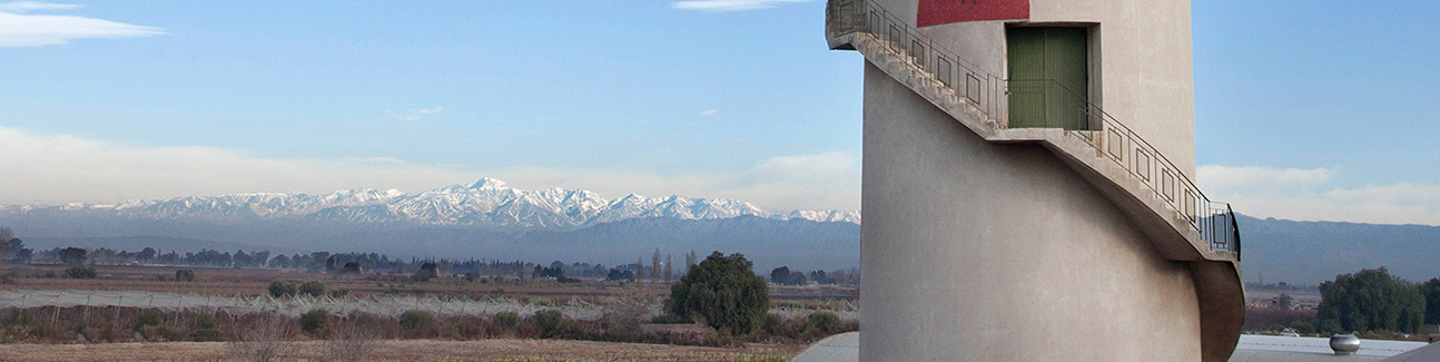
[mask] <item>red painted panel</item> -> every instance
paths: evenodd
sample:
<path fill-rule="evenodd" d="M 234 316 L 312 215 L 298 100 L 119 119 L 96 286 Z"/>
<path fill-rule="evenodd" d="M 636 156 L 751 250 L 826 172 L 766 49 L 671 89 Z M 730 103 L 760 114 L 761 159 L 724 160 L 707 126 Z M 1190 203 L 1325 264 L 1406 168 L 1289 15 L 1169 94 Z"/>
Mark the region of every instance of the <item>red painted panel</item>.
<path fill-rule="evenodd" d="M 1029 19 L 1030 0 L 918 0 L 918 15 L 917 23 L 920 27 L 967 21 Z"/>

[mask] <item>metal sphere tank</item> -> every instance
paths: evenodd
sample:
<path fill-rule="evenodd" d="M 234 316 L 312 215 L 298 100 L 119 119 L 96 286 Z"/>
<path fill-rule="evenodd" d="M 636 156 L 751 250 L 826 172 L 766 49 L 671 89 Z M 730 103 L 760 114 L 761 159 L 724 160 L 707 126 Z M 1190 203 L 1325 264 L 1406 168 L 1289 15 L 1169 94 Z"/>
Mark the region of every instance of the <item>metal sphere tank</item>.
<path fill-rule="evenodd" d="M 1329 343 L 1333 351 L 1338 355 L 1351 355 L 1360 349 L 1360 340 L 1354 334 L 1338 334 L 1331 337 Z"/>

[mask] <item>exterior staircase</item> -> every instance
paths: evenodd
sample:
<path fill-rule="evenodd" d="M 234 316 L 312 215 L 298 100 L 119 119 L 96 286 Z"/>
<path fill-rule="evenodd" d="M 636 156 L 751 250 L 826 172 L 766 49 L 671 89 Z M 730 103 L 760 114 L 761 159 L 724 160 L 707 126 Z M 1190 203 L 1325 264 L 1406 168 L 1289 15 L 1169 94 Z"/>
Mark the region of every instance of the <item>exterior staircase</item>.
<path fill-rule="evenodd" d="M 831 49 L 854 50 L 862 54 L 866 60 L 918 94 L 987 141 L 997 143 L 1037 143 L 1050 150 L 1124 211 L 1169 261 L 1190 262 L 1200 300 L 1204 361 L 1224 361 L 1233 351 L 1243 324 L 1244 302 L 1240 271 L 1240 236 L 1230 205 L 1211 200 L 1176 166 L 1138 134 L 1079 96 L 1065 103 L 1071 113 L 1086 118 L 1081 122 L 1089 125 L 1088 130 L 1068 130 L 1060 128 L 1007 128 L 1005 104 L 1011 93 L 1034 89 L 1036 80 L 1010 81 L 990 74 L 922 35 L 916 28 L 869 0 L 828 0 L 826 37 Z M 1039 86 L 1059 87 L 1058 83 Z"/>

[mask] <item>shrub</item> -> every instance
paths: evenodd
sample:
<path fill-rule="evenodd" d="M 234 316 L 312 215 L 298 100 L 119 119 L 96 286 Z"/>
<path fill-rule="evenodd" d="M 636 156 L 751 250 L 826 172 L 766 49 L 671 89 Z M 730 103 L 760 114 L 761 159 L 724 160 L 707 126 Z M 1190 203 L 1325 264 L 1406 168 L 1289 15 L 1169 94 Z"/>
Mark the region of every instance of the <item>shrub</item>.
<path fill-rule="evenodd" d="M 268 290 L 272 297 L 278 298 L 297 295 L 297 287 L 292 283 L 280 279 L 276 279 L 269 285 Z"/>
<path fill-rule="evenodd" d="M 379 326 L 382 321 L 380 317 L 374 314 L 366 312 L 360 312 L 356 314 L 352 314 L 354 321 L 354 323 L 367 328 L 375 327 Z"/>
<path fill-rule="evenodd" d="M 436 319 L 432 312 L 412 309 L 402 313 L 399 319 L 399 323 L 405 328 L 409 330 L 415 330 L 422 327 L 430 326 L 436 323 Z"/>
<path fill-rule="evenodd" d="M 505 331 L 513 331 L 515 327 L 519 324 L 520 320 L 518 313 L 511 311 L 503 311 L 495 314 L 491 320 L 496 326 Z"/>
<path fill-rule="evenodd" d="M 553 338 L 562 336 L 566 334 L 573 328 L 572 321 L 561 312 L 557 310 L 547 309 L 535 313 L 531 318 L 534 324 L 540 328 L 541 332 L 540 338 Z"/>
<path fill-rule="evenodd" d="M 828 335 L 833 333 L 838 329 L 840 321 L 837 315 L 829 311 L 821 311 L 810 314 L 806 319 L 805 326 L 805 334 L 809 334 Z"/>
<path fill-rule="evenodd" d="M 144 309 L 137 313 L 135 325 L 134 327 L 136 331 L 141 331 L 143 328 L 151 326 L 159 326 L 164 320 L 164 316 L 160 310 L 156 309 Z"/>
<path fill-rule="evenodd" d="M 198 329 L 191 331 L 189 338 L 194 341 L 201 342 L 214 342 L 225 341 L 224 335 L 217 329 L 212 328 L 208 329 Z"/>
<path fill-rule="evenodd" d="M 312 297 L 319 297 L 325 295 L 327 287 L 325 283 L 321 281 L 314 280 L 310 281 L 306 281 L 298 287 L 298 292 L 300 295 L 304 295 Z"/>
<path fill-rule="evenodd" d="M 762 330 L 772 335 L 779 335 L 784 327 L 784 321 L 783 317 L 775 313 L 767 313 L 761 325 Z"/>
<path fill-rule="evenodd" d="M 14 307 L 6 308 L 4 320 L 7 326 L 27 326 L 33 324 L 34 318 L 32 314 L 27 310 Z"/>
<path fill-rule="evenodd" d="M 726 256 L 717 251 L 688 272 L 680 281 L 671 287 L 671 299 L 666 301 L 667 310 L 673 314 L 685 317 L 702 316 L 706 323 L 717 330 L 727 328 L 735 335 L 748 334 L 757 329 L 768 310 L 769 302 L 768 289 L 764 279 L 753 273 L 751 262 L 738 253 Z"/>
<path fill-rule="evenodd" d="M 218 319 L 215 315 L 206 313 L 196 314 L 194 321 L 194 327 L 197 329 L 213 329 L 218 328 Z"/>
<path fill-rule="evenodd" d="M 178 281 L 187 282 L 194 281 L 195 275 L 193 270 L 187 269 L 180 269 L 175 271 L 175 280 Z"/>
<path fill-rule="evenodd" d="M 650 319 L 650 323 L 657 324 L 686 324 L 695 322 L 692 318 L 668 314 L 664 314 L 658 315 Z"/>
<path fill-rule="evenodd" d="M 75 279 L 92 279 L 96 277 L 96 272 L 95 268 L 91 267 L 86 267 L 76 266 L 67 268 L 65 272 L 68 277 Z"/>
<path fill-rule="evenodd" d="M 188 337 L 189 333 L 162 325 L 157 326 L 148 326 L 138 327 L 136 331 L 144 341 L 161 342 L 181 340 L 182 339 Z"/>
<path fill-rule="evenodd" d="M 529 304 L 540 306 L 545 306 L 547 307 L 555 305 L 553 301 L 547 298 L 543 297 L 534 297 L 529 300 Z"/>
<path fill-rule="evenodd" d="M 330 297 L 337 299 L 345 297 L 350 295 L 350 290 L 347 288 L 337 288 L 330 291 Z"/>
<path fill-rule="evenodd" d="M 315 336 L 319 336 L 329 325 L 330 313 L 323 309 L 313 309 L 300 317 L 299 322 L 302 332 L 308 335 Z"/>

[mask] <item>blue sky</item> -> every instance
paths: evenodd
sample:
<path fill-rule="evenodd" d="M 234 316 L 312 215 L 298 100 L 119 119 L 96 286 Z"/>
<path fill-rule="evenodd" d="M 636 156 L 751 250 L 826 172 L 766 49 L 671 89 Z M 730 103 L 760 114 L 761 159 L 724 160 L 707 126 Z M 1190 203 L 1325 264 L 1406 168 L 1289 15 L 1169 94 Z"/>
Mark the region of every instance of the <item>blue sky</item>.
<path fill-rule="evenodd" d="M 629 193 L 739 198 L 774 208 L 859 208 L 861 58 L 853 52 L 828 51 L 822 36 L 824 1 L 731 0 L 716 1 L 312 2 L 0 2 L 0 149 L 13 156 L 0 158 L 0 165 L 26 175 L 0 183 L 15 192 L 0 194 L 0 203 L 114 202 L 126 199 L 245 192 L 317 192 L 360 186 L 414 191 L 494 176 L 522 188 L 589 188 L 613 198 Z M 1232 1 L 1193 1 L 1198 153 L 1202 186 L 1218 199 L 1234 201 L 1240 212 L 1297 219 L 1440 224 L 1440 142 L 1433 141 L 1440 74 L 1433 70 L 1437 54 L 1434 2 Z"/>

